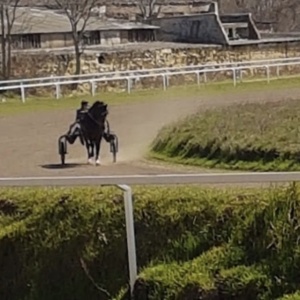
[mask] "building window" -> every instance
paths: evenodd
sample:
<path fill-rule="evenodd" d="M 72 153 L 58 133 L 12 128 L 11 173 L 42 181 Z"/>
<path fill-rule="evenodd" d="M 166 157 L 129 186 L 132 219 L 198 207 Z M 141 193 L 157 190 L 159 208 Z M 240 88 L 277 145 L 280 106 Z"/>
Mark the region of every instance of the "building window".
<path fill-rule="evenodd" d="M 129 30 L 128 33 L 128 41 L 131 42 L 145 42 L 154 41 L 155 39 L 155 35 L 153 30 L 143 30 L 139 29 L 141 30 Z"/>
<path fill-rule="evenodd" d="M 41 48 L 41 36 L 38 34 L 25 34 L 23 35 L 16 35 L 12 36 L 12 48 L 15 49 L 34 49 Z"/>
<path fill-rule="evenodd" d="M 83 35 L 83 44 L 86 45 L 97 45 L 101 43 L 100 31 L 90 31 L 89 32 L 85 32 Z"/>
<path fill-rule="evenodd" d="M 233 38 L 234 40 L 234 33 L 232 28 L 229 28 L 228 31 L 228 38 L 232 40 Z"/>

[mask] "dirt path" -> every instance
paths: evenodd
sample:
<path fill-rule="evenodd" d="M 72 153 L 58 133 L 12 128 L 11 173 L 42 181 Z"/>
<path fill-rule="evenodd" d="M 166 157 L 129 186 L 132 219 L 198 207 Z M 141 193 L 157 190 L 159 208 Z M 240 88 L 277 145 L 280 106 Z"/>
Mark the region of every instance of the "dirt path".
<path fill-rule="evenodd" d="M 148 164 L 143 161 L 143 156 L 158 130 L 164 125 L 199 109 L 214 108 L 238 102 L 249 102 L 276 101 L 286 98 L 299 98 L 300 88 L 288 90 L 260 91 L 230 95 L 206 96 L 190 99 L 175 99 L 171 101 L 159 101 L 138 103 L 115 106 L 110 108 L 109 120 L 112 128 L 118 135 L 120 140 L 120 151 L 117 164 L 111 164 L 111 156 L 108 150 L 108 144 L 103 143 L 102 149 L 102 167 L 86 166 L 86 155 L 85 148 L 78 143 L 69 147 L 69 154 L 66 162 L 71 163 L 70 167 L 61 169 L 55 165 L 59 163 L 59 157 L 57 151 L 57 137 L 66 131 L 74 116 L 74 111 L 47 112 L 38 114 L 30 113 L 22 116 L 0 117 L 0 134 L 1 138 L 0 147 L 0 177 L 29 176 L 86 175 L 94 175 L 99 174 L 104 175 L 143 174 L 195 172 L 195 168 L 186 169 L 182 167 L 169 167 L 157 164 Z"/>

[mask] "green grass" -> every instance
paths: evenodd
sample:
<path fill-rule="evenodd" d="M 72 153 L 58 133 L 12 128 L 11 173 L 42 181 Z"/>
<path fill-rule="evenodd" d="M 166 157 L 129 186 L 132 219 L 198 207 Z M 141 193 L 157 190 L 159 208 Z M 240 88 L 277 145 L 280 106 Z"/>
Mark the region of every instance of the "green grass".
<path fill-rule="evenodd" d="M 300 133 L 299 129 L 300 119 L 300 100 L 286 100 L 285 101 L 256 104 L 241 104 L 195 114 L 163 128 L 153 142 L 151 150 L 150 157 L 165 161 L 211 168 L 239 170 L 269 171 L 300 170 Z"/>
<path fill-rule="evenodd" d="M 284 295 L 284 296 L 276 300 L 300 300 L 300 291 L 299 291 L 293 294 Z"/>
<path fill-rule="evenodd" d="M 89 95 L 82 95 L 63 97 L 57 100 L 51 97 L 28 97 L 25 104 L 24 105 L 18 97 L 8 98 L 5 103 L 0 102 L 0 116 L 30 112 L 72 108 L 73 109 L 78 106 L 79 102 L 83 99 L 92 100 L 100 99 L 112 105 L 116 105 L 124 103 L 131 103 L 143 101 L 147 101 L 166 100 L 190 97 L 201 97 L 204 95 L 209 95 L 229 93 L 239 93 L 260 90 L 269 90 L 299 87 L 300 82 L 300 78 L 286 78 L 272 81 L 268 84 L 264 81 L 239 83 L 237 87 L 233 87 L 232 82 L 228 81 L 209 83 L 208 84 L 199 86 L 195 85 L 188 85 L 171 87 L 166 91 L 162 91 L 162 89 L 157 89 L 138 91 L 133 90 L 131 94 L 112 92 L 104 92 L 96 95 L 94 98 Z"/>

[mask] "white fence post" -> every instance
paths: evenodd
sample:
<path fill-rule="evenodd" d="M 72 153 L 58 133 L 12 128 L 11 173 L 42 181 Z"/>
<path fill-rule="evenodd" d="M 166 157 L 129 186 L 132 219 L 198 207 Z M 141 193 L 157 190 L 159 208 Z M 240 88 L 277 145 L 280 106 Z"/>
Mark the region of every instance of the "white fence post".
<path fill-rule="evenodd" d="M 91 86 L 91 94 L 94 98 L 95 95 L 95 92 L 96 88 L 95 83 L 92 79 L 90 82 Z"/>
<path fill-rule="evenodd" d="M 55 95 L 56 93 L 56 99 L 59 99 L 61 95 L 60 84 L 59 83 L 55 83 L 56 91 Z"/>
<path fill-rule="evenodd" d="M 129 270 L 130 288 L 131 296 L 134 290 L 134 285 L 137 278 L 137 267 L 136 250 L 135 239 L 134 222 L 134 218 L 132 198 L 132 192 L 131 188 L 127 185 L 118 185 L 118 187 L 124 191 L 124 200 L 125 212 L 126 230 L 127 240 L 128 258 Z"/>
<path fill-rule="evenodd" d="M 207 81 L 207 73 L 205 72 L 203 72 L 204 82 L 206 85 Z"/>
<path fill-rule="evenodd" d="M 267 82 L 270 83 L 270 70 L 269 66 L 265 66 L 266 70 Z"/>
<path fill-rule="evenodd" d="M 195 73 L 197 77 L 197 84 L 199 87 L 200 83 L 200 72 L 197 72 Z"/>
<path fill-rule="evenodd" d="M 26 101 L 25 93 L 25 89 L 22 82 L 21 82 L 20 86 L 21 94 L 21 98 L 23 103 L 27 102 Z"/>
<path fill-rule="evenodd" d="M 165 74 L 162 75 L 163 81 L 163 90 L 166 90 L 166 78 Z"/>
<path fill-rule="evenodd" d="M 131 91 L 131 78 L 129 77 L 126 78 L 127 82 L 127 91 L 130 95 Z"/>
<path fill-rule="evenodd" d="M 236 80 L 236 69 L 234 68 L 232 68 L 232 71 L 233 75 L 232 73 L 233 79 L 233 84 L 235 87 L 237 83 Z"/>
<path fill-rule="evenodd" d="M 279 77 L 280 77 L 280 71 L 279 66 L 276 66 L 276 76 Z"/>

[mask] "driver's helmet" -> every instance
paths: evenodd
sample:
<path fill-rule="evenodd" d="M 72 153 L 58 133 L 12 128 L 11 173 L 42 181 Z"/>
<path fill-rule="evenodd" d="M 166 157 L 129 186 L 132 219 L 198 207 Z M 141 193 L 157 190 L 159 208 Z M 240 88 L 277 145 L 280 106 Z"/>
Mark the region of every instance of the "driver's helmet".
<path fill-rule="evenodd" d="M 84 100 L 82 101 L 81 102 L 81 108 L 83 109 L 87 109 L 89 104 L 88 101 Z"/>

